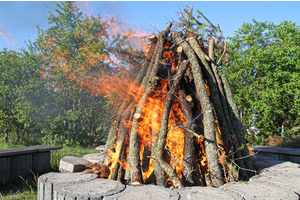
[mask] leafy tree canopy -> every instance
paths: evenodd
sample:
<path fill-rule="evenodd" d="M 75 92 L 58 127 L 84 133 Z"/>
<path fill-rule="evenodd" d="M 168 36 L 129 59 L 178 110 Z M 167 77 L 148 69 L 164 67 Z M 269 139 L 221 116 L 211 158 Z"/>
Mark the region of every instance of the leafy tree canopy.
<path fill-rule="evenodd" d="M 243 122 L 245 126 L 249 125 L 254 109 L 259 115 L 257 126 L 261 129 L 261 134 L 268 136 L 280 133 L 283 118 L 289 119 L 286 124 L 288 127 L 295 126 L 300 124 L 300 59 L 300 27 L 291 22 L 285 21 L 277 25 L 270 22 L 259 22 L 253 19 L 252 23 L 244 23 L 235 33 L 234 37 L 229 37 L 229 48 L 232 53 L 228 56 L 231 61 L 229 65 L 222 67 L 227 74 L 232 86 L 239 109 L 240 107 Z"/>

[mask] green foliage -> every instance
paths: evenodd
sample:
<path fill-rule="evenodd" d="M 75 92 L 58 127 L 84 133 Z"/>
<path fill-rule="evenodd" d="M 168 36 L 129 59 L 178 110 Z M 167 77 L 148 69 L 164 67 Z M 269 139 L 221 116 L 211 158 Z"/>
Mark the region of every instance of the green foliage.
<path fill-rule="evenodd" d="M 34 116 L 36 113 L 40 104 L 39 98 L 40 92 L 44 87 L 44 83 L 38 70 L 39 69 L 40 57 L 37 55 L 24 51 L 20 53 L 5 49 L 0 52 L 0 123 L 0 127 L 4 133 L 12 132 L 17 133 L 17 140 L 20 140 L 20 131 L 22 131 L 22 140 L 27 129 L 32 128 L 36 126 L 36 121 Z"/>
<path fill-rule="evenodd" d="M 0 127 L 7 143 L 9 137 L 11 141 L 19 144 L 21 138 L 23 144 L 36 143 L 30 139 L 29 135 L 38 132 L 44 136 L 43 141 L 38 141 L 58 145 L 81 145 L 85 146 L 92 145 L 98 145 L 104 142 L 110 122 L 107 101 L 98 96 L 97 88 L 101 83 L 96 82 L 103 70 L 110 71 L 107 61 L 109 59 L 107 47 L 108 40 L 107 23 L 102 21 L 101 16 L 93 17 L 83 16 L 74 3 L 70 2 L 57 3 L 56 15 L 50 14 L 48 21 L 52 26 L 44 31 L 38 28 L 38 38 L 35 42 L 27 41 L 28 50 L 24 49 L 20 52 L 10 51 L 6 49 L 0 52 Z"/>
<path fill-rule="evenodd" d="M 294 23 L 285 21 L 278 25 L 268 22 L 258 22 L 254 20 L 252 23 L 245 23 L 235 32 L 235 36 L 229 38 L 229 47 L 231 51 L 229 57 L 231 61 L 228 66 L 223 66 L 223 70 L 227 73 L 232 88 L 235 95 L 235 99 L 241 111 L 243 124 L 247 126 L 252 117 L 253 109 L 257 111 L 259 115 L 259 119 L 257 125 L 260 129 L 262 133 L 258 136 L 262 139 L 268 136 L 280 133 L 283 117 L 290 119 L 285 123 L 287 131 L 292 127 L 300 124 L 300 97 L 299 99 L 300 91 L 300 62 L 299 58 L 300 54 L 300 28 Z"/>

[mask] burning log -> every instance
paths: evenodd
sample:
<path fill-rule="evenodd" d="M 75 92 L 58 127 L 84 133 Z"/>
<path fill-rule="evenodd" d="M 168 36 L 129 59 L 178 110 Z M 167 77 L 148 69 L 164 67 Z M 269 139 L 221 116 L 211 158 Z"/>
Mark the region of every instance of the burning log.
<path fill-rule="evenodd" d="M 252 165 L 247 148 L 241 123 L 238 117 L 238 113 L 226 75 L 219 76 L 214 59 L 214 42 L 211 37 L 207 52 L 199 42 L 196 36 L 189 32 L 183 37 L 182 32 L 174 32 L 169 36 L 172 23 L 170 23 L 165 30 L 158 34 L 149 36 L 151 46 L 142 64 L 136 63 L 141 68 L 133 84 L 133 88 L 127 94 L 134 94 L 126 96 L 117 113 L 106 143 L 107 153 L 101 161 L 102 165 L 109 166 L 110 172 L 108 178 L 123 181 L 130 181 L 131 185 L 153 183 L 163 186 L 169 186 L 180 187 L 197 185 L 219 187 L 226 182 L 235 180 L 232 168 L 238 167 L 237 175 L 239 180 L 247 180 L 252 174 Z M 130 59 L 130 63 L 133 64 L 138 61 Z"/>

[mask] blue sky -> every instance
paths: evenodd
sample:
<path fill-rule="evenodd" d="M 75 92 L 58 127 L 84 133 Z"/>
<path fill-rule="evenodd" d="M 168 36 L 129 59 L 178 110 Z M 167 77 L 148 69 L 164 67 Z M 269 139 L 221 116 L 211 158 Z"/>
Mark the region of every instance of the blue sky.
<path fill-rule="evenodd" d="M 294 22 L 298 25 L 300 24 L 299 11 L 300 1 L 194 1 L 194 10 L 199 10 L 214 24 L 219 23 L 225 37 L 234 35 L 234 31 L 238 29 L 245 22 L 251 22 L 253 18 L 259 21 L 269 21 L 278 24 L 285 20 Z M 183 8 L 185 4 L 192 5 L 192 1 L 93 1 L 88 3 L 84 2 L 76 2 L 80 9 L 89 14 L 105 16 L 112 14 L 118 17 L 120 20 L 136 24 L 141 29 L 150 33 L 155 33 L 154 27 L 160 30 L 164 29 L 169 20 L 178 20 L 177 12 Z M 37 23 L 44 30 L 48 28 L 47 19 L 50 10 L 53 14 L 56 7 L 52 1 L 0 1 L 0 50 L 7 48 L 13 50 L 17 50 L 25 46 L 24 41 L 29 39 L 35 41 L 37 34 Z"/>

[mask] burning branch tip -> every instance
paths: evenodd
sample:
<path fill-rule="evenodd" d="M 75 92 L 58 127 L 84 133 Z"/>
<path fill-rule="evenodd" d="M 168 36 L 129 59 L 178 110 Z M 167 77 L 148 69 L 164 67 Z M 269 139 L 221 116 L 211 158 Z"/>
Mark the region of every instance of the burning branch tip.
<path fill-rule="evenodd" d="M 197 139 L 203 139 L 203 140 L 206 138 L 202 135 L 200 135 L 190 129 L 187 128 L 182 125 L 179 125 L 178 127 L 185 130 L 186 131 L 193 134 Z"/>

